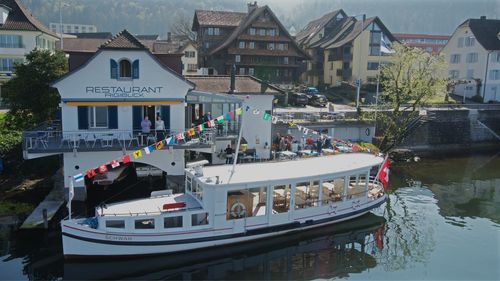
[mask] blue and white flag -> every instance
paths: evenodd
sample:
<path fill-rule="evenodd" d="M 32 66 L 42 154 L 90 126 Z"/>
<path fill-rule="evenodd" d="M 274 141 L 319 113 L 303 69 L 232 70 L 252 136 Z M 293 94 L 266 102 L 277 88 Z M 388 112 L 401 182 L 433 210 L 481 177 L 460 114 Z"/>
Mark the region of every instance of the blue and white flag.
<path fill-rule="evenodd" d="M 80 174 L 78 174 L 73 177 L 75 182 L 79 182 L 84 180 L 84 176 L 81 172 Z"/>
<path fill-rule="evenodd" d="M 389 43 L 384 40 L 384 36 L 382 34 L 381 36 L 381 40 L 380 51 L 381 53 L 390 54 L 395 53 L 395 51 L 391 49 L 390 48 Z"/>
<path fill-rule="evenodd" d="M 146 154 L 150 154 L 154 149 L 152 146 L 148 146 L 144 148 L 144 150 Z"/>
<path fill-rule="evenodd" d="M 173 137 L 168 137 L 165 141 L 167 145 L 171 145 L 175 144 L 175 141 Z"/>

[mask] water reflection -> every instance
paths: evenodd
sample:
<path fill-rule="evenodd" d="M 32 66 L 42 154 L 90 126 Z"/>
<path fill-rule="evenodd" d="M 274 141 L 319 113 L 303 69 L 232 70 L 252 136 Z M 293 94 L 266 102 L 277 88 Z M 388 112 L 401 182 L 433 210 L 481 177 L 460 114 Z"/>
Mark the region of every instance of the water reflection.
<path fill-rule="evenodd" d="M 185 254 L 119 261 L 73 262 L 65 262 L 64 267 L 64 279 L 163 279 L 167 280 L 192 279 L 249 279 L 253 280 L 270 279 L 305 279 L 347 277 L 352 273 L 362 272 L 377 265 L 374 255 L 383 249 L 384 217 L 368 214 L 356 220 L 301 233 L 238 246 L 230 246 L 214 250 Z"/>
<path fill-rule="evenodd" d="M 471 218 L 487 218 L 496 223 L 500 223 L 500 154 L 492 155 L 485 154 L 472 157 L 458 157 L 448 161 L 444 161 L 440 159 L 434 159 L 426 160 L 416 163 L 399 164 L 394 170 L 393 174 L 398 176 L 390 178 L 396 182 L 396 186 L 404 186 L 408 182 L 419 181 L 432 192 L 437 200 L 437 204 L 439 208 L 439 214 L 446 218 L 448 222 L 457 226 L 464 226 L 462 218 L 466 217 Z"/>

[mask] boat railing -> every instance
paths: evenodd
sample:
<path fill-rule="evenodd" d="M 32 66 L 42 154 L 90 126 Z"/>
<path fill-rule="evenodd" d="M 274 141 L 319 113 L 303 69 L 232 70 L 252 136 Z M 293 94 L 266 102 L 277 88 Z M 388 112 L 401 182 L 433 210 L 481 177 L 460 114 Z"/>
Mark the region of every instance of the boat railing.
<path fill-rule="evenodd" d="M 195 211 L 204 209 L 201 207 L 181 208 L 173 210 L 161 210 L 158 206 L 158 211 L 145 211 L 139 212 L 117 213 L 105 213 L 104 215 L 102 208 L 101 209 L 99 213 L 99 210 L 97 216 L 104 217 L 116 217 L 129 216 L 127 217 L 150 215 L 171 214 L 177 214 L 183 212 Z"/>

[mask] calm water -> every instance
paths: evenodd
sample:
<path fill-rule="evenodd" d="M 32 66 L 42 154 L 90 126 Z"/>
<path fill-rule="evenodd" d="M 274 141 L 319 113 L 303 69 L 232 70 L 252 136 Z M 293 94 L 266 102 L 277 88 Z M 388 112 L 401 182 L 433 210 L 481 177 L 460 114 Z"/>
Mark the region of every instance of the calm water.
<path fill-rule="evenodd" d="M 298 279 L 302 280 L 321 279 L 434 279 L 500 280 L 500 155 L 488 154 L 454 158 L 426 160 L 416 163 L 400 164 L 392 169 L 390 195 L 390 201 L 368 215 L 355 220 L 319 230 L 267 241 L 239 248 L 229 247 L 215 251 L 186 255 L 181 255 L 122 261 L 65 263 L 61 257 L 59 233 L 13 233 L 6 227 L 0 228 L 0 279 L 165 279 L 169 280 L 210 279 Z"/>

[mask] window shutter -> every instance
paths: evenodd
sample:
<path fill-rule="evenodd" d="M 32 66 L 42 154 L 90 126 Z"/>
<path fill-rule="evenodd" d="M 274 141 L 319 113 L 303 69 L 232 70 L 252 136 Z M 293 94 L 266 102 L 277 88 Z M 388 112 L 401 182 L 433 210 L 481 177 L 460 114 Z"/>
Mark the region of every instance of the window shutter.
<path fill-rule="evenodd" d="M 88 107 L 86 106 L 78 106 L 78 129 L 80 130 L 84 130 L 88 129 L 89 125 L 88 118 Z"/>
<path fill-rule="evenodd" d="M 109 129 L 118 129 L 118 119 L 117 106 L 108 106 L 108 125 Z"/>
<path fill-rule="evenodd" d="M 118 77 L 118 65 L 116 61 L 112 59 L 110 59 L 110 73 L 111 79 L 117 79 Z"/>
<path fill-rule="evenodd" d="M 133 121 L 132 119 L 133 125 L 133 129 L 135 130 L 139 130 L 141 129 L 142 115 L 142 106 L 133 106 Z"/>
<path fill-rule="evenodd" d="M 132 78 L 134 79 L 138 79 L 139 77 L 139 60 L 135 60 L 134 62 L 133 60 L 132 69 Z"/>
<path fill-rule="evenodd" d="M 164 122 L 165 127 L 166 128 L 164 129 L 168 131 L 170 128 L 170 106 L 161 106 L 161 117 Z"/>

